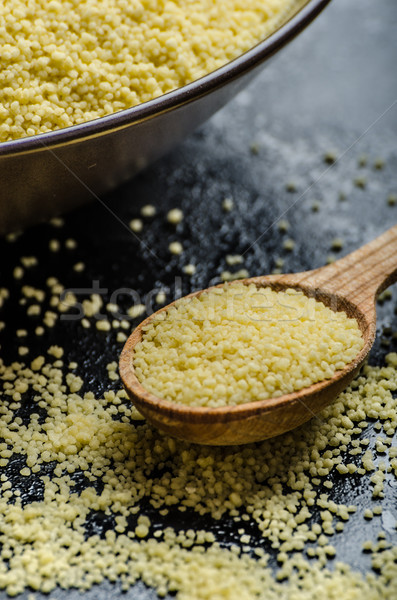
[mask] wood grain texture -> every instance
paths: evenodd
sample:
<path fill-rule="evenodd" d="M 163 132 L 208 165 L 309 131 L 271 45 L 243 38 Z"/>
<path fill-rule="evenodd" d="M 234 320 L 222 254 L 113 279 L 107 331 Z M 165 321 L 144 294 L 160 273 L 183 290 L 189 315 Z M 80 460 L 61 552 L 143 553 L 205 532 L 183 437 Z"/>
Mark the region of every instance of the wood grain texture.
<path fill-rule="evenodd" d="M 142 387 L 135 374 L 133 361 L 135 345 L 142 339 L 142 328 L 156 318 L 159 313 L 169 309 L 173 303 L 156 312 L 140 324 L 127 340 L 120 358 L 120 375 L 129 396 L 139 411 L 154 425 L 168 434 L 192 442 L 213 445 L 226 445 L 250 443 L 275 436 L 295 428 L 316 415 L 336 397 L 355 377 L 372 347 L 376 330 L 376 296 L 397 279 L 397 225 L 370 243 L 334 263 L 318 269 L 301 273 L 258 277 L 242 280 L 246 284 L 252 283 L 259 287 L 270 287 L 278 291 L 291 287 L 301 289 L 305 294 L 323 302 L 334 311 L 343 311 L 357 320 L 364 339 L 364 347 L 353 361 L 342 370 L 335 373 L 333 377 L 293 393 L 270 399 L 250 402 L 236 406 L 216 408 L 190 407 L 158 398 Z M 208 290 L 203 290 L 190 294 L 187 298 L 197 296 Z"/>

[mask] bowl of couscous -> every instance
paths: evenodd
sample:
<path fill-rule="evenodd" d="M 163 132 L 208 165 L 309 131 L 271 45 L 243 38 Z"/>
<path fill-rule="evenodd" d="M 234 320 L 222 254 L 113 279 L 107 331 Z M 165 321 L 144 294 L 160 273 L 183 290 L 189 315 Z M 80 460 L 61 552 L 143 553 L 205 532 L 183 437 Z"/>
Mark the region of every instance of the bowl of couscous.
<path fill-rule="evenodd" d="M 62 212 L 103 194 L 130 178 L 160 156 L 213 114 L 246 85 L 264 64 L 313 20 L 330 0 L 249 0 L 243 5 L 235 0 L 196 0 L 180 2 L 107 0 L 99 3 L 95 0 L 73 1 L 65 4 L 56 0 L 44 3 L 38 1 L 12 0 L 0 8 L 0 205 L 0 232 L 9 231 Z"/>

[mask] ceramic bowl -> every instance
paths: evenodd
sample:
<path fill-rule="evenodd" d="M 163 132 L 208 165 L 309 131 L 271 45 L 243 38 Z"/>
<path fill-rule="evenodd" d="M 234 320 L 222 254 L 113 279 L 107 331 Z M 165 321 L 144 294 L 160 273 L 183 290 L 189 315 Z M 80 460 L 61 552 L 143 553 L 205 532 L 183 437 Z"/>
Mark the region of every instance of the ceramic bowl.
<path fill-rule="evenodd" d="M 64 212 L 85 202 L 102 196 L 133 176 L 166 152 L 206 120 L 248 84 L 261 68 L 312 21 L 330 0 L 308 0 L 301 9 L 280 28 L 250 50 L 224 66 L 193 82 L 155 99 L 95 120 L 63 129 L 0 144 L 0 233 L 14 230 Z"/>

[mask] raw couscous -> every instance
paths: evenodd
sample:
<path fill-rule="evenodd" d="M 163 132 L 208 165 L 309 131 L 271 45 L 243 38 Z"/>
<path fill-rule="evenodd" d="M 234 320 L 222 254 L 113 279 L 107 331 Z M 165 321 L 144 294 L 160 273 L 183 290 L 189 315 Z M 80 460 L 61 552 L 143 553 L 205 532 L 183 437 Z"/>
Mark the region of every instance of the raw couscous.
<path fill-rule="evenodd" d="M 161 398 L 189 405 L 214 407 L 237 404 L 274 397 L 302 389 L 332 376 L 355 358 L 363 346 L 363 339 L 356 320 L 348 317 L 344 312 L 334 312 L 322 303 L 296 290 L 277 292 L 267 288 L 258 288 L 253 284 L 236 283 L 205 292 L 197 297 L 182 299 L 145 326 L 142 340 L 134 349 L 134 364 L 136 375 L 146 389 Z"/>
<path fill-rule="evenodd" d="M 159 96 L 209 73 L 250 48 L 273 31 L 295 10 L 304 4 L 306 0 L 247 0 L 242 3 L 236 0 L 69 0 L 10 0 L 0 5 L 0 142 L 37 134 L 91 120 L 138 104 Z"/>
<path fill-rule="evenodd" d="M 397 547 L 392 547 L 380 530 L 377 541 L 365 541 L 362 550 L 372 554 L 372 566 L 378 573 L 363 576 L 339 560 L 331 571 L 326 564 L 336 555 L 333 539 L 351 519 L 380 519 L 378 504 L 356 516 L 357 506 L 338 503 L 332 499 L 332 482 L 337 471 L 341 477 L 354 473 L 376 501 L 383 497 L 386 468 L 397 477 L 397 450 L 391 443 L 396 427 L 397 354 L 389 354 L 386 367 L 367 367 L 347 390 L 315 419 L 293 432 L 242 448 L 213 448 L 187 444 L 152 430 L 129 405 L 124 391 L 106 391 L 102 397 L 82 390 L 88 383 L 74 373 L 77 363 L 63 364 L 63 348 L 54 346 L 29 362 L 0 363 L 1 394 L 0 445 L 0 509 L 2 517 L 0 535 L 0 585 L 11 597 L 29 590 L 47 593 L 56 588 L 87 590 L 104 581 L 119 582 L 125 591 L 140 579 L 160 594 L 176 593 L 178 600 L 261 600 L 266 589 L 266 600 L 290 599 L 313 600 L 320 596 L 325 600 L 343 599 L 392 600 L 397 596 Z M 183 522 L 183 513 L 206 515 L 207 529 L 194 527 L 191 515 L 188 528 L 163 525 L 169 512 L 179 515 L 175 523 Z M 240 539 L 225 547 L 218 538 L 217 524 L 221 518 L 232 521 Z M 370 419 L 379 419 L 382 447 L 370 450 L 364 433 Z M 101 536 L 91 524 L 95 521 L 107 525 Z M 35 491 L 35 499 L 25 502 L 25 487 Z M 270 553 L 277 555 L 277 568 L 270 568 Z M 252 523 L 257 529 L 255 544 L 251 539 Z M 116 362 L 108 365 L 109 375 L 115 372 Z M 15 479 L 15 465 L 24 465 Z M 350 463 L 353 451 L 357 456 L 354 464 Z M 387 453 L 389 468 L 383 459 Z M 24 418 L 19 417 L 24 406 Z"/>

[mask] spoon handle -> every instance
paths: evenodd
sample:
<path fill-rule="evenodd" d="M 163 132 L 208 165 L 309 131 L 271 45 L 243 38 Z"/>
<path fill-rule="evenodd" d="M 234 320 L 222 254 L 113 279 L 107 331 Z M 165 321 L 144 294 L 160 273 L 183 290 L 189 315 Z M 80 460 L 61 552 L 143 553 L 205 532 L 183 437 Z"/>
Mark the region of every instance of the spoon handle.
<path fill-rule="evenodd" d="M 396 225 L 369 243 L 335 262 L 319 269 L 309 272 L 305 283 L 309 283 L 328 292 L 337 294 L 346 298 L 359 307 L 372 305 L 377 295 L 397 280 L 397 225 Z"/>

